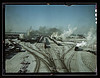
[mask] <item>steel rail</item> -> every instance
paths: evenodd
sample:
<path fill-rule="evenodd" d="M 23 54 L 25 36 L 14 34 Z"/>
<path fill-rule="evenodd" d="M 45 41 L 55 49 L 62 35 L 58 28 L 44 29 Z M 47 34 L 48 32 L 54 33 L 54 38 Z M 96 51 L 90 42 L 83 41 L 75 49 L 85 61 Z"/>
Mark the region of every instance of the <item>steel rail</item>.
<path fill-rule="evenodd" d="M 34 55 L 46 65 L 48 70 L 52 72 L 54 72 L 48 67 L 51 67 L 49 63 L 45 61 L 45 60 L 34 53 L 27 49 L 28 48 L 22 47 L 25 49 L 34 56 Z"/>
<path fill-rule="evenodd" d="M 68 58 L 67 65 L 67 67 L 69 71 L 70 73 L 71 71 L 71 66 L 70 68 L 71 61 L 76 52 L 71 53 L 73 54 Z"/>
<path fill-rule="evenodd" d="M 34 70 L 35 73 L 39 72 L 40 64 L 40 60 L 35 56 L 34 56 L 36 59 L 36 66 Z"/>
<path fill-rule="evenodd" d="M 83 63 L 88 67 L 90 71 L 95 72 L 91 66 L 86 63 L 82 56 L 81 55 Z"/>

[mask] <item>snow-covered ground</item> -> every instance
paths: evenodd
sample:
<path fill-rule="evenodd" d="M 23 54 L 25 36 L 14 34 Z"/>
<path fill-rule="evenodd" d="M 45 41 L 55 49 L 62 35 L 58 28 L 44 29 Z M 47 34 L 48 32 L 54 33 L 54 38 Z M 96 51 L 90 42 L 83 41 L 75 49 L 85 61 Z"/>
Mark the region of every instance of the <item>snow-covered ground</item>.
<path fill-rule="evenodd" d="M 95 72 L 96 71 L 97 63 L 97 56 L 96 56 L 93 54 L 88 52 L 82 51 L 70 51 L 70 52 L 66 54 L 65 58 L 66 60 L 65 61 L 66 67 L 68 65 L 68 61 L 70 57 L 73 53 L 75 53 L 73 57 L 71 59 L 70 64 L 71 72 Z"/>
<path fill-rule="evenodd" d="M 9 73 L 16 73 L 20 70 L 23 65 L 24 64 L 21 64 L 23 61 L 28 62 L 30 63 L 27 69 L 30 71 L 28 72 L 34 72 L 34 67 L 36 66 L 36 62 L 35 59 L 30 53 L 26 52 L 20 52 L 18 53 L 10 59 L 6 59 L 5 64 L 6 68 L 5 66 L 6 70 L 6 72 Z"/>
<path fill-rule="evenodd" d="M 32 44 L 28 42 L 20 42 L 20 40 L 12 40 L 15 41 L 17 43 L 19 43 L 25 50 L 25 48 L 28 49 L 24 52 L 19 52 L 10 59 L 6 59 L 5 61 L 5 65 L 6 73 L 18 73 L 18 71 L 25 65 L 21 63 L 23 62 L 27 62 L 30 63 L 26 69 L 27 69 L 27 73 L 34 73 L 35 67 L 36 69 L 37 62 L 35 56 L 31 54 L 28 50 L 32 52 L 38 56 L 39 57 L 43 59 L 48 63 L 50 63 L 47 59 L 46 57 L 41 54 L 42 53 L 47 56 L 49 57 L 47 58 L 52 58 L 54 61 L 55 66 L 56 64 L 56 70 L 59 72 L 65 72 L 65 69 L 64 71 L 63 66 L 61 60 L 62 55 L 64 54 L 64 62 L 67 68 L 72 70 L 70 71 L 73 72 L 95 72 L 97 64 L 97 58 L 96 58 L 97 56 L 91 53 L 84 51 L 74 51 L 74 48 L 76 47 L 72 47 L 76 45 L 76 43 L 72 42 L 66 42 L 56 41 L 59 43 L 63 44 L 63 46 L 59 46 L 52 41 L 48 38 L 48 39 L 50 43 L 51 48 L 47 49 L 44 48 L 44 43 L 38 43 Z M 50 72 L 47 68 L 47 67 L 44 62 L 40 60 L 40 65 L 38 73 L 39 72 Z M 9 40 L 6 39 L 5 41 L 10 43 Z M 68 52 L 68 51 L 71 47 L 72 48 L 71 51 Z M 87 47 L 83 47 L 81 48 L 87 49 Z M 40 52 L 38 52 L 34 51 L 36 50 L 38 51 Z M 88 47 L 88 49 L 92 49 L 90 48 Z M 34 50 L 31 49 L 36 49 Z"/>

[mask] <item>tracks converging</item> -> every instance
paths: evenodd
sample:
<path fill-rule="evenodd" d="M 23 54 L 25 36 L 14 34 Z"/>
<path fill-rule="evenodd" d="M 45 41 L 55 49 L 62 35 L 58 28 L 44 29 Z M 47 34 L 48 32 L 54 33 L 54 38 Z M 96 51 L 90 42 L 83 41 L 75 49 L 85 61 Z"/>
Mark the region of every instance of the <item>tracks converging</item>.
<path fill-rule="evenodd" d="M 34 72 L 37 73 L 39 72 L 41 61 L 43 62 L 46 67 L 46 69 L 50 72 L 54 72 L 52 73 L 56 72 L 55 73 L 59 71 L 56 69 L 56 65 L 58 65 L 55 63 L 55 59 L 54 61 L 52 54 L 51 56 L 52 52 L 49 51 L 52 51 L 51 48 L 47 49 L 40 49 L 40 45 L 39 47 L 35 45 L 33 45 L 37 48 L 36 49 L 32 47 L 32 44 L 31 46 L 29 42 L 29 45 L 22 44 L 22 47 L 28 52 L 34 56 L 36 60 L 36 65 L 34 69 Z M 55 54 L 58 58 L 56 59 L 59 60 L 60 63 L 59 64 L 61 64 L 62 70 L 63 68 L 65 72 L 70 72 L 70 71 L 66 65 L 65 66 L 64 59 L 65 55 L 70 51 L 71 51 L 74 46 L 70 46 L 70 48 L 67 52 L 63 54 L 61 58 L 60 58 Z M 40 57 L 43 56 L 44 58 Z M 56 44 L 58 44 L 57 41 Z M 44 59 L 45 57 L 47 59 Z M 21 45 L 20 42 L 19 44 Z M 49 39 L 50 39 L 50 38 L 49 37 Z M 54 41 L 54 43 L 55 43 L 55 42 Z M 43 47 L 44 47 L 44 46 L 43 45 Z M 47 51 L 49 52 L 46 52 Z M 46 53 L 47 53 L 47 54 L 46 55 Z M 39 55 L 38 56 L 38 54 L 39 54 Z M 48 54 L 49 54 L 49 55 L 48 56 Z M 63 60 L 62 61 L 62 59 L 63 59 Z"/>
<path fill-rule="evenodd" d="M 69 53 L 71 50 L 72 52 L 72 50 L 75 46 L 76 45 L 72 45 L 69 50 L 64 53 L 61 57 L 62 58 L 60 58 L 64 68 L 65 68 L 67 72 L 71 72 L 71 69 L 70 64 L 73 57 L 75 53 L 74 51 L 71 56 L 68 58 L 67 65 L 65 64 L 64 59 L 67 53 Z M 63 50 L 64 52 L 64 47 Z M 69 46 L 68 45 L 68 47 L 69 47 Z"/>
<path fill-rule="evenodd" d="M 41 50 L 37 47 L 35 47 L 39 49 L 39 51 L 36 50 L 31 47 L 30 46 L 31 49 L 37 52 L 42 55 L 46 58 L 46 61 L 47 59 L 49 63 L 48 63 L 50 67 L 55 66 L 53 62 L 53 59 L 52 59 L 48 56 L 46 54 L 42 53 L 43 50 Z M 55 72 L 57 72 L 56 69 Z M 40 52 L 40 51 L 41 51 L 42 52 Z M 48 52 L 48 54 L 49 54 L 49 53 Z"/>
<path fill-rule="evenodd" d="M 42 61 L 46 65 L 46 67 L 48 69 L 48 71 L 50 71 L 50 72 L 59 72 L 57 71 L 55 63 L 54 63 L 54 59 L 52 59 L 52 57 L 51 58 L 44 53 L 43 53 L 44 50 L 41 50 L 40 47 L 35 46 L 37 49 L 35 49 L 32 47 L 32 45 L 29 46 L 27 46 L 30 49 L 34 51 L 31 51 L 29 50 L 23 46 L 26 50 L 33 55 L 35 58 L 36 59 L 36 66 L 34 70 L 34 72 L 39 72 L 39 68 L 40 68 L 40 61 Z M 67 53 L 70 52 L 73 49 L 74 46 L 71 46 L 71 48 L 66 53 L 63 54 L 61 58 L 58 58 L 61 65 L 62 66 L 62 69 L 65 69 L 65 72 L 70 72 L 70 68 L 67 67 L 64 62 L 64 58 Z M 35 54 L 35 52 L 40 54 L 46 58 L 46 60 L 36 54 Z M 68 62 L 68 65 L 70 67 L 70 61 L 71 61 L 72 54 L 71 57 L 68 60 L 69 62 Z M 51 55 L 50 53 L 49 54 Z M 37 49 L 39 49 L 37 50 Z M 49 51 L 49 50 L 48 51 Z M 63 59 L 63 60 L 62 59 Z"/>
<path fill-rule="evenodd" d="M 49 71 L 53 72 L 52 71 L 50 68 L 50 67 L 49 63 L 42 58 L 37 55 L 33 52 L 23 46 L 25 50 L 26 48 L 27 52 L 31 53 L 31 54 L 37 58 L 39 59 L 37 61 L 39 60 L 43 62 L 46 66 L 46 67 L 48 70 Z M 41 65 L 37 65 L 39 66 L 36 66 L 35 70 L 38 70 L 40 66 Z M 38 62 L 37 62 L 37 64 L 41 64 Z"/>
<path fill-rule="evenodd" d="M 43 51 L 45 52 L 46 50 L 45 51 L 44 50 L 40 50 L 41 49 L 36 46 L 36 48 L 38 48 L 39 49 L 39 51 L 35 50 L 37 52 L 44 56 L 48 62 L 48 65 L 51 67 L 53 72 L 57 72 L 57 70 L 53 68 L 56 68 L 55 63 L 54 63 L 54 60 L 52 59 L 52 57 L 47 56 L 46 54 L 42 53 Z M 31 48 L 33 51 L 34 49 L 32 47 Z M 50 55 L 50 53 L 48 53 Z M 41 51 L 41 52 L 38 52 Z M 49 50 L 49 49 L 48 49 Z"/>
<path fill-rule="evenodd" d="M 64 59 L 65 55 L 72 50 L 75 46 L 74 44 L 72 47 L 61 56 L 61 59 Z"/>
<path fill-rule="evenodd" d="M 29 45 L 25 45 L 25 44 L 25 42 L 20 42 L 23 43 L 24 43 L 24 44 L 17 43 L 19 44 L 29 53 L 36 59 L 35 62 L 36 60 L 36 65 L 34 67 L 34 73 L 38 73 L 40 72 L 41 64 L 42 63 L 43 63 L 43 67 L 44 65 L 47 70 L 48 71 L 53 73 L 57 73 L 60 72 L 60 68 L 62 73 L 62 71 L 65 72 L 72 72 L 73 68 L 70 67 L 74 66 L 72 64 L 72 60 L 76 52 L 72 50 L 74 49 L 73 48 L 77 45 L 73 44 L 67 44 L 67 45 L 65 48 L 62 44 L 62 43 L 59 42 L 54 39 L 49 38 L 51 37 L 46 37 L 48 43 L 46 44 L 46 42 L 44 41 L 45 42 L 41 42 L 41 40 L 45 37 L 41 37 L 40 41 L 39 43 L 42 43 L 40 44 L 37 43 L 39 42 L 36 42 L 37 45 L 33 44 L 30 42 L 29 41 Z M 85 62 L 86 60 L 82 58 L 81 59 L 84 64 L 85 65 L 88 67 L 85 67 L 90 69 L 90 71 L 94 71 L 93 67 Z M 64 56 L 69 55 L 70 55 L 67 59 L 65 64 L 65 61 L 66 57 Z M 49 43 L 51 42 L 55 43 L 53 44 Z M 47 46 L 47 48 L 45 48 L 45 45 L 47 45 Z M 14 43 L 10 41 L 12 44 Z M 49 46 L 51 47 L 48 48 L 48 46 Z M 59 66 L 56 65 L 60 64 L 59 65 Z M 23 67 L 25 67 L 24 64 Z M 90 50 L 89 52 L 91 53 Z M 26 70 L 25 73 L 27 72 Z M 58 52 L 57 50 L 58 48 Z M 28 67 L 27 65 L 26 67 Z M 20 70 L 19 72 L 21 72 Z M 59 47 L 60 46 L 62 47 Z M 81 67 L 80 68 L 81 70 Z"/>

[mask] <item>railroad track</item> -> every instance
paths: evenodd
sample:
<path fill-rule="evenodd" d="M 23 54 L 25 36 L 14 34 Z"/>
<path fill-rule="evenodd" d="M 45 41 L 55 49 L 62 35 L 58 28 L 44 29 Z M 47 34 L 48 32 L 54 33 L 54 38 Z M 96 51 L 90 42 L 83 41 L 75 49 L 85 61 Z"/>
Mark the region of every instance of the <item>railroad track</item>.
<path fill-rule="evenodd" d="M 56 68 L 55 70 L 56 67 L 53 59 L 52 58 L 51 54 L 50 53 L 50 49 L 47 49 L 47 52 L 45 48 L 45 51 L 40 49 L 41 48 L 35 45 L 36 47 L 39 51 L 38 52 L 44 56 L 47 60 L 49 64 L 53 69 L 54 72 L 57 72 Z M 45 55 L 43 52 L 42 54 L 43 51 L 49 55 Z M 34 50 L 33 47 L 32 49 Z M 42 48 L 43 48 L 43 47 L 42 46 Z M 42 52 L 39 52 L 40 51 Z"/>
<path fill-rule="evenodd" d="M 71 53 L 73 54 L 68 58 L 67 65 L 67 67 L 69 71 L 70 73 L 71 71 L 71 66 L 70 68 L 71 61 L 76 52 Z"/>
<path fill-rule="evenodd" d="M 71 51 L 75 46 L 71 46 L 71 48 L 65 53 L 61 56 L 60 60 L 63 66 L 66 70 L 66 72 L 71 72 L 71 70 L 70 66 L 71 60 L 73 57 L 75 53 L 75 51 L 69 58 L 67 64 L 67 66 L 66 66 L 64 61 L 65 55 Z M 64 50 L 64 46 L 62 50 L 63 52 Z"/>
<path fill-rule="evenodd" d="M 50 53 L 50 49 L 45 49 L 44 50 L 42 49 L 41 51 L 40 46 L 39 48 L 36 44 L 35 47 L 40 51 L 36 51 L 41 54 L 46 58 L 53 69 L 54 72 L 57 72 L 55 64 L 53 59 L 52 58 L 51 54 Z M 42 52 L 45 52 L 47 54 L 49 55 L 46 55 Z M 47 52 L 46 50 L 47 50 L 49 51 Z M 34 50 L 33 47 L 32 49 Z M 45 43 L 44 42 L 44 44 L 45 44 Z M 42 46 L 42 48 L 43 48 L 43 47 Z"/>
<path fill-rule="evenodd" d="M 51 38 L 49 36 L 47 37 L 57 45 L 59 45 L 59 44 L 56 40 Z"/>
<path fill-rule="evenodd" d="M 40 62 L 39 58 L 38 58 L 35 56 L 34 56 L 36 60 L 36 66 L 34 70 L 35 73 L 38 73 L 39 71 L 40 66 Z"/>
<path fill-rule="evenodd" d="M 64 59 L 61 59 L 59 55 L 56 53 L 55 53 L 60 63 L 61 63 L 62 69 L 65 69 L 64 72 L 69 72 L 69 71 L 64 62 Z M 58 51 L 59 51 L 59 50 L 58 49 Z"/>
<path fill-rule="evenodd" d="M 46 59 L 47 59 L 51 67 L 53 67 L 55 69 L 54 72 L 58 72 L 57 71 L 56 68 L 55 70 L 56 66 L 53 59 L 52 58 L 51 54 L 50 53 L 50 49 L 46 49 L 48 50 L 48 53 L 45 49 L 45 51 L 40 49 L 41 48 L 37 46 L 35 47 L 39 49 L 39 51 L 42 51 L 38 53 L 42 54 Z M 48 56 L 41 52 L 43 52 L 43 51 L 48 54 Z M 31 49 L 35 50 L 32 48 L 31 48 Z"/>
<path fill-rule="evenodd" d="M 87 64 L 82 56 L 81 56 L 83 63 L 88 67 L 90 71 L 95 72 L 91 66 L 92 65 Z"/>
<path fill-rule="evenodd" d="M 54 63 L 54 59 L 52 59 L 52 57 L 50 58 L 50 57 L 48 57 L 47 55 L 44 54 L 44 53 L 42 53 L 43 50 L 40 49 L 39 47 L 36 46 L 36 48 L 38 49 L 37 51 L 36 49 L 32 48 L 31 46 L 26 46 L 31 49 L 34 50 L 35 52 L 38 52 L 39 54 L 42 54 L 44 57 L 47 58 L 48 61 L 49 67 L 47 68 L 52 67 L 52 65 L 55 70 L 53 70 L 53 72 L 57 72 L 55 63 Z M 61 63 L 62 66 L 62 69 L 64 68 L 66 70 L 66 72 L 69 72 L 68 68 L 66 66 L 64 62 L 64 60 L 61 59 L 59 59 L 59 62 Z M 63 55 L 63 59 L 66 53 L 64 53 L 64 55 Z M 49 49 L 48 51 L 50 51 Z M 38 68 L 37 66 L 36 68 Z M 71 50 L 73 47 L 72 47 Z M 46 63 L 46 60 L 45 63 Z M 50 38 L 49 38 L 50 39 Z M 39 50 L 39 51 L 38 51 Z M 69 52 L 69 51 L 68 51 Z M 33 53 L 33 52 L 32 53 Z M 51 56 L 51 55 L 50 55 Z M 36 56 L 35 56 L 36 57 Z"/>
<path fill-rule="evenodd" d="M 70 47 L 69 48 L 73 47 L 73 44 L 70 44 L 66 46 Z"/>
<path fill-rule="evenodd" d="M 64 59 L 65 55 L 72 50 L 75 46 L 76 45 L 73 46 L 65 53 L 61 56 L 61 59 Z"/>
<path fill-rule="evenodd" d="M 51 65 L 52 63 L 53 68 L 55 72 L 59 72 L 56 70 L 56 65 L 53 58 L 51 54 L 51 50 L 49 48 L 48 51 L 50 54 L 50 60 L 49 58 Z"/>
<path fill-rule="evenodd" d="M 35 45 L 35 46 L 40 52 L 39 53 L 47 57 L 47 55 L 42 52 L 46 52 L 46 49 L 45 51 L 42 49 L 43 50 L 39 49 L 44 47 L 39 47 Z M 32 47 L 32 49 L 33 49 L 33 48 Z"/>
<path fill-rule="evenodd" d="M 34 70 L 34 72 L 39 72 L 40 62 L 41 61 L 45 64 L 48 70 L 49 71 L 53 72 L 57 72 L 55 62 L 54 64 L 54 59 L 51 58 L 53 57 L 49 58 L 48 56 L 41 52 L 42 50 L 38 47 L 37 46 L 35 47 L 39 49 L 37 50 L 31 47 L 33 45 L 28 46 L 27 44 L 27 47 L 35 51 L 36 52 L 39 52 L 37 53 L 42 54 L 46 59 L 47 57 L 48 62 L 34 53 L 26 48 L 24 46 L 23 48 L 25 49 L 30 53 L 36 58 L 36 66 Z M 65 68 L 67 73 L 68 71 L 69 73 L 69 71 L 65 64 L 63 60 L 60 59 L 59 61 L 61 62 L 62 68 Z M 55 70 L 53 70 L 49 68 L 52 67 L 53 67 L 53 69 L 55 68 Z M 64 57 L 66 53 L 62 56 Z M 50 38 L 49 37 L 49 39 L 50 39 Z M 72 48 L 73 48 L 73 47 L 72 46 Z M 39 50 L 40 51 L 38 51 L 38 50 Z M 49 50 L 48 49 L 48 51 L 49 51 Z"/>
<path fill-rule="evenodd" d="M 30 48 L 35 51 L 39 53 L 40 55 L 41 53 L 44 57 L 48 57 L 48 56 L 41 52 L 32 48 L 33 47 L 28 47 L 28 46 L 26 47 Z M 39 49 L 39 48 L 38 47 L 38 49 Z M 42 50 L 41 49 L 41 51 L 42 51 Z"/>
<path fill-rule="evenodd" d="M 52 70 L 51 70 L 49 65 L 43 58 L 39 57 L 32 52 L 28 51 L 29 52 L 34 56 L 34 55 L 41 61 L 45 64 L 49 72 L 50 70 L 52 73 Z"/>
<path fill-rule="evenodd" d="M 40 52 L 36 50 L 31 47 L 27 47 L 30 48 L 31 48 L 31 49 L 36 51 L 37 52 L 41 54 L 48 60 L 49 64 L 49 66 L 51 66 L 52 68 L 53 63 L 52 65 L 52 60 L 48 57 L 50 56 L 45 55 L 45 54 Z M 42 50 L 41 49 L 41 51 L 42 51 Z"/>
<path fill-rule="evenodd" d="M 27 47 L 33 50 L 38 53 L 43 55 L 44 57 L 48 58 L 48 56 L 41 52 L 40 51 L 40 50 L 37 46 L 35 47 L 39 49 L 39 51 L 33 48 L 32 49 L 32 45 L 30 48 L 27 44 Z M 42 50 L 41 49 L 41 51 L 42 51 Z"/>
<path fill-rule="evenodd" d="M 54 71 L 50 68 L 51 66 L 49 63 L 42 58 L 37 55 L 33 52 L 29 50 L 23 46 L 24 50 L 25 49 L 30 53 L 41 61 L 45 64 L 48 70 L 48 71 L 53 72 L 57 72 L 55 71 Z M 34 51 L 38 52 L 37 51 L 37 50 L 34 49 Z M 29 47 L 28 47 L 28 48 L 32 49 Z M 37 67 L 36 70 L 38 69 Z M 47 58 L 48 58 L 48 57 L 47 56 Z M 49 61 L 50 61 L 50 60 L 49 59 Z"/>

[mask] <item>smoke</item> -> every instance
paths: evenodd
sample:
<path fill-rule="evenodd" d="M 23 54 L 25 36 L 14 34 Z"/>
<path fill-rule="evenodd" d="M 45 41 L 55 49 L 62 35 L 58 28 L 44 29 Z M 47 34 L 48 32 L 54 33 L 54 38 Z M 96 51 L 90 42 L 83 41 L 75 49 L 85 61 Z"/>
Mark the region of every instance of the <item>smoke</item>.
<path fill-rule="evenodd" d="M 87 42 L 83 41 L 81 43 L 77 43 L 76 47 L 77 46 L 78 47 L 82 47 L 87 45 Z"/>
<path fill-rule="evenodd" d="M 24 34 L 19 34 L 19 38 L 22 39 L 24 38 Z"/>
<path fill-rule="evenodd" d="M 79 47 L 88 46 L 86 47 L 91 47 L 92 48 L 95 44 L 96 46 L 96 30 L 94 28 L 90 28 L 86 36 L 86 41 L 88 42 L 82 41 L 81 43 L 77 43 L 76 46 Z"/>
<path fill-rule="evenodd" d="M 86 36 L 87 41 L 87 45 L 88 47 L 94 45 L 95 42 L 96 44 L 96 32 L 94 28 L 90 28 L 89 32 L 87 34 L 87 38 Z"/>
<path fill-rule="evenodd" d="M 58 37 L 58 32 L 53 32 L 53 35 L 52 33 L 51 38 L 54 37 L 58 38 L 59 36 Z"/>
<path fill-rule="evenodd" d="M 68 31 L 63 30 L 65 31 L 59 36 L 63 39 L 61 40 L 66 40 L 66 37 L 69 37 L 72 33 L 73 35 L 73 33 L 77 28 L 78 27 L 72 28 L 70 28 L 70 23 L 68 26 Z"/>
<path fill-rule="evenodd" d="M 32 32 L 32 25 L 27 31 L 27 36 L 30 36 L 30 32 Z"/>
<path fill-rule="evenodd" d="M 86 36 L 87 41 L 91 40 L 93 37 L 93 28 L 90 28 L 89 32 L 87 34 L 87 38 Z"/>

